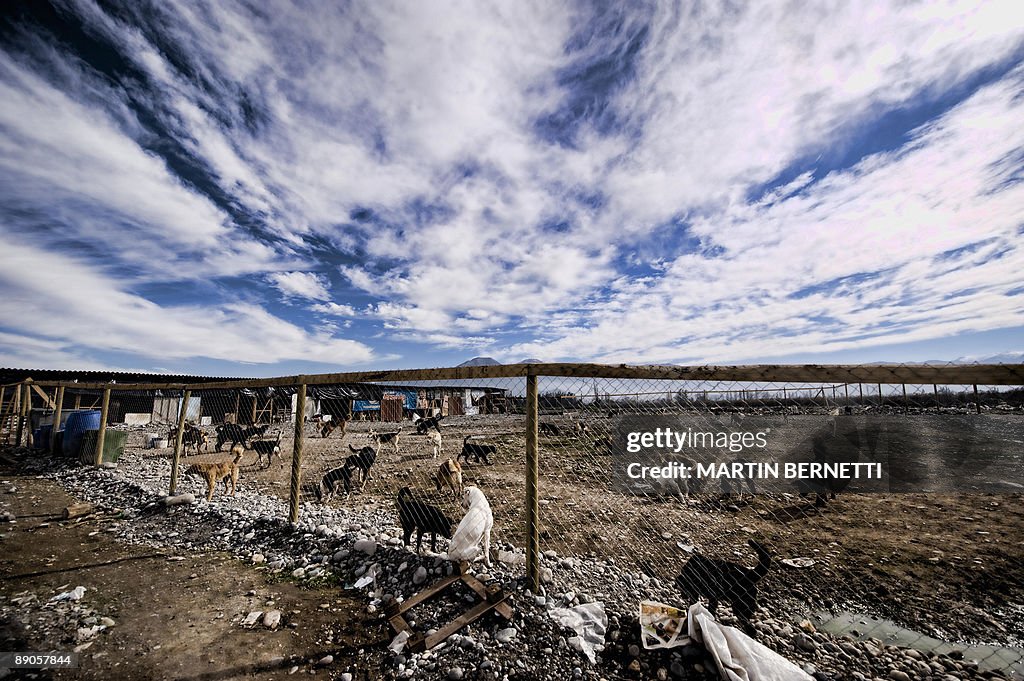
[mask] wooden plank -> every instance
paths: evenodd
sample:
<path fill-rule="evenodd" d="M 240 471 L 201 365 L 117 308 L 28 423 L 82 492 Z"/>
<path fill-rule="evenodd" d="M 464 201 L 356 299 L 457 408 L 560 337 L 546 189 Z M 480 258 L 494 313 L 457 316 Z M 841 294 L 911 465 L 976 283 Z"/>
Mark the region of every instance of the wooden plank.
<path fill-rule="evenodd" d="M 55 409 L 55 403 L 53 399 L 41 388 L 38 385 L 34 384 L 31 387 L 38 395 L 42 397 L 46 405 L 47 406 L 52 409 Z"/>
<path fill-rule="evenodd" d="M 451 584 L 461 579 L 461 575 L 452 575 L 441 580 L 403 602 L 397 612 L 399 614 L 406 612 L 411 608 L 437 595 Z"/>
<path fill-rule="evenodd" d="M 497 592 L 497 600 L 495 600 L 494 592 L 489 591 L 487 586 L 471 575 L 465 575 L 461 580 L 476 593 L 481 600 L 491 602 L 495 605 L 495 609 L 505 619 L 511 619 L 513 613 L 511 607 L 505 601 L 505 595 L 501 593 L 500 588 Z"/>
<path fill-rule="evenodd" d="M 472 622 L 479 618 L 493 608 L 492 604 L 482 601 L 472 608 L 448 624 L 441 628 L 434 634 L 425 639 L 425 645 L 427 650 L 432 648 Z"/>
<path fill-rule="evenodd" d="M 296 400 L 296 412 L 294 416 L 293 453 L 290 481 L 289 522 L 293 524 L 298 523 L 299 511 L 299 502 L 301 487 L 301 465 L 304 442 L 305 411 L 306 397 L 306 385 L 304 384 L 299 387 Z"/>
<path fill-rule="evenodd" d="M 187 415 L 191 394 L 191 390 L 185 390 L 182 398 L 175 435 L 169 490 L 169 495 L 173 496 L 175 493 L 179 475 L 180 461 L 184 430 L 187 419 Z"/>
<path fill-rule="evenodd" d="M 530 375 L 560 377 L 666 380 L 705 382 L 788 383 L 895 383 L 957 385 L 1024 385 L 1024 364 L 989 364 L 938 366 L 918 365 L 747 365 L 727 366 L 615 365 L 562 363 L 558 364 L 531 364 L 336 373 L 202 383 L 119 383 L 116 388 L 128 390 L 158 390 L 259 388 L 277 386 L 326 385 L 338 383 L 431 381 L 520 378 Z M 61 385 L 83 389 L 105 389 L 112 384 L 62 381 L 36 381 L 39 386 L 54 387 Z"/>
<path fill-rule="evenodd" d="M 98 432 L 96 438 L 96 450 L 94 464 L 99 467 L 102 463 L 105 443 L 105 439 L 109 409 L 111 390 L 109 387 L 103 391 L 100 423 Z"/>
<path fill-rule="evenodd" d="M 539 503 L 538 489 L 539 485 L 538 406 L 538 381 L 536 375 L 527 376 L 526 397 L 526 490 L 525 499 L 528 587 L 533 594 L 538 593 L 540 585 Z"/>

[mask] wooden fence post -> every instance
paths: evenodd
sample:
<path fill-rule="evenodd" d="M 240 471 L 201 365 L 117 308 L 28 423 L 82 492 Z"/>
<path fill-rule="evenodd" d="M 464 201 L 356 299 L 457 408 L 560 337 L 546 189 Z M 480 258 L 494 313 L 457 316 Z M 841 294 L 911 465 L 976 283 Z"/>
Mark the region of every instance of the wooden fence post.
<path fill-rule="evenodd" d="M 977 384 L 973 384 L 973 392 L 975 401 L 976 409 L 976 413 L 981 414 L 981 409 L 980 398 Z"/>
<path fill-rule="evenodd" d="M 49 445 L 49 449 L 52 455 L 55 452 L 56 441 L 62 416 L 62 411 L 65 389 L 64 385 L 57 388 L 57 395 L 55 403 L 54 420 Z"/>
<path fill-rule="evenodd" d="M 526 510 L 527 536 L 527 567 L 528 587 L 535 594 L 539 592 L 540 582 L 539 509 L 538 491 L 539 481 L 538 425 L 539 418 L 538 391 L 538 382 L 537 375 L 527 374 L 526 393 Z"/>
<path fill-rule="evenodd" d="M 106 429 L 109 410 L 109 404 L 111 392 L 111 387 L 104 388 L 101 406 L 101 420 L 96 439 L 95 465 L 99 467 L 102 463 Z"/>
<path fill-rule="evenodd" d="M 183 436 L 191 394 L 191 390 L 186 389 L 183 394 L 175 438 L 173 451 L 171 476 L 169 490 L 169 495 L 174 495 L 176 490 L 179 474 L 180 457 L 182 448 Z"/>
<path fill-rule="evenodd" d="M 25 430 L 25 423 L 31 412 L 31 391 L 29 384 L 30 379 L 27 379 L 18 389 L 19 401 L 19 405 L 15 443 L 16 446 L 22 446 L 22 437 Z"/>
<path fill-rule="evenodd" d="M 298 389 L 296 402 L 295 423 L 290 489 L 289 523 L 296 524 L 299 516 L 299 505 L 301 478 L 301 463 L 304 440 L 305 409 L 306 397 L 306 384 L 301 384 Z"/>

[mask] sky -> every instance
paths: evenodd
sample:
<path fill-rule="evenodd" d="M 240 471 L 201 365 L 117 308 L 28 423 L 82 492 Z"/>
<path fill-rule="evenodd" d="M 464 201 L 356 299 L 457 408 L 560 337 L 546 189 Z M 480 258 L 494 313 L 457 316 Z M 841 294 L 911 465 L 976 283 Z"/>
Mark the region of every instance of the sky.
<path fill-rule="evenodd" d="M 241 376 L 453 365 L 474 356 L 521 360 L 702 364 L 979 360 L 1023 356 L 1024 334 L 1024 21 L 1018 0 L 982 2 L 427 2 L 107 2 L 4 3 L 0 13 L 0 366 L 122 370 Z"/>

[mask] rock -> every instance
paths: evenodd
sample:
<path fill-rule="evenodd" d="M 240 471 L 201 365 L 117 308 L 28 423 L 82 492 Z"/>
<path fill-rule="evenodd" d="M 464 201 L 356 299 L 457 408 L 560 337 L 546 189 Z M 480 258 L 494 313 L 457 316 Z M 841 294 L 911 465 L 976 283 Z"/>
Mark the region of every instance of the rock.
<path fill-rule="evenodd" d="M 334 661 L 333 655 L 328 654 L 317 661 L 316 665 L 322 667 L 331 665 Z"/>
<path fill-rule="evenodd" d="M 897 670 L 891 670 L 887 678 L 893 681 L 911 681 L 910 677 L 907 673 Z"/>
<path fill-rule="evenodd" d="M 422 566 L 418 567 L 413 576 L 413 584 L 418 586 L 423 584 L 427 578 L 427 571 L 425 567 Z"/>
<path fill-rule="evenodd" d="M 291 576 L 298 579 L 304 578 L 306 574 L 306 569 L 299 567 L 292 571 Z"/>
<path fill-rule="evenodd" d="M 508 628 L 498 631 L 495 635 L 495 639 L 501 643 L 510 643 L 514 637 L 515 638 L 518 632 L 515 628 Z"/>
<path fill-rule="evenodd" d="M 551 568 L 547 567 L 542 567 L 539 572 L 540 580 L 542 584 L 550 584 L 553 580 L 553 572 Z"/>
<path fill-rule="evenodd" d="M 276 609 L 268 611 L 264 614 L 262 622 L 263 626 L 270 629 L 274 629 L 278 627 L 281 621 L 282 613 L 281 611 Z"/>
<path fill-rule="evenodd" d="M 116 621 L 109 617 L 101 617 L 98 623 L 108 628 L 116 626 Z"/>
<path fill-rule="evenodd" d="M 455 667 L 449 670 L 447 677 L 450 681 L 462 681 L 464 674 L 463 669 L 459 667 Z"/>
<path fill-rule="evenodd" d="M 353 676 L 350 672 L 345 672 L 339 676 L 339 681 L 353 681 Z"/>
<path fill-rule="evenodd" d="M 260 565 L 266 562 L 266 559 L 264 555 L 260 553 L 253 553 L 251 560 L 254 565 Z"/>
<path fill-rule="evenodd" d="M 362 539 L 356 541 L 353 545 L 353 550 L 361 552 L 369 556 L 373 556 L 376 552 L 377 548 L 377 544 L 374 540 Z"/>

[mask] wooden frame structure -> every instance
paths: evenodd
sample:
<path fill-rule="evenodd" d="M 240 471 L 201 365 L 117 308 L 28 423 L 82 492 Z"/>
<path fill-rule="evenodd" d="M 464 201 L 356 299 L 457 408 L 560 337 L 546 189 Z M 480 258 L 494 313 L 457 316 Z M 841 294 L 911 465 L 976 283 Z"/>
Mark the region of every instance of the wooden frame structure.
<path fill-rule="evenodd" d="M 465 564 L 460 564 L 459 573 L 443 578 L 402 603 L 392 602 L 385 608 L 385 613 L 392 628 L 398 633 L 406 632 L 410 635 L 406 645 L 412 653 L 420 653 L 431 649 L 455 633 L 492 610 L 507 621 L 511 621 L 514 612 L 507 602 L 507 594 L 496 584 L 486 585 L 472 575 L 465 573 Z M 440 595 L 454 584 L 461 581 L 477 594 L 480 601 L 451 622 L 439 628 L 434 634 L 427 636 L 413 629 L 403 615 L 411 609 Z"/>

